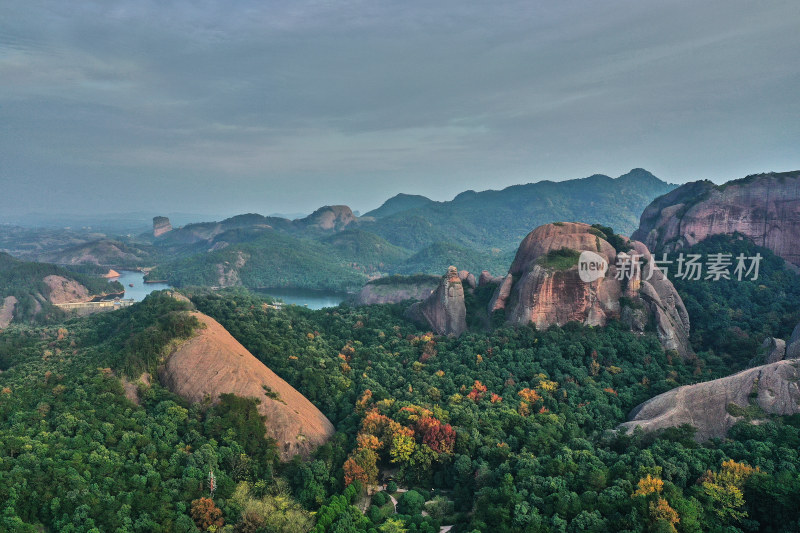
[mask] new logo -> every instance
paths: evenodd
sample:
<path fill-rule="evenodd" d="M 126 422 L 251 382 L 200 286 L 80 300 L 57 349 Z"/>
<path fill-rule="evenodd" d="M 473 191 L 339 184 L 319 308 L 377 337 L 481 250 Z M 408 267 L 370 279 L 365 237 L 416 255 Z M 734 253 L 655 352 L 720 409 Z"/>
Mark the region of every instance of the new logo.
<path fill-rule="evenodd" d="M 579 277 L 583 282 L 590 283 L 600 278 L 604 277 L 608 269 L 608 262 L 600 255 L 594 252 L 588 251 L 583 251 L 580 255 L 578 262 Z"/>

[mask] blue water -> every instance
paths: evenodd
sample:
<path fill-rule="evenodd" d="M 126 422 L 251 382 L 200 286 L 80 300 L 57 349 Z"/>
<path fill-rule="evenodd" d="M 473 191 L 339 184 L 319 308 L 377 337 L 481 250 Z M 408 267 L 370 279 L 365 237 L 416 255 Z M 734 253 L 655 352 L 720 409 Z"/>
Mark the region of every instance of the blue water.
<path fill-rule="evenodd" d="M 280 300 L 287 304 L 292 304 L 307 307 L 314 310 L 337 306 L 349 296 L 345 293 L 304 289 L 258 289 L 257 293 L 275 298 Z"/>
<path fill-rule="evenodd" d="M 124 286 L 125 292 L 124 299 L 133 299 L 138 302 L 142 300 L 151 292 L 171 288 L 167 283 L 144 283 L 144 273 L 136 271 L 119 270 L 120 277 L 116 279 Z M 128 285 L 133 283 L 133 288 Z"/>

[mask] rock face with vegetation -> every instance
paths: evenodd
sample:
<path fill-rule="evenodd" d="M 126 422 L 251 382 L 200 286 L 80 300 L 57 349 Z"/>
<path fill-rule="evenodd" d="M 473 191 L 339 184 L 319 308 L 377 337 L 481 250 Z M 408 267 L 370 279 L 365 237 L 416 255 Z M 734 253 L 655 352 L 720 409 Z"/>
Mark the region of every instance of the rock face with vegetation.
<path fill-rule="evenodd" d="M 87 301 L 94 297 L 123 292 L 124 288 L 116 281 L 110 281 L 99 276 L 77 273 L 55 265 L 45 263 L 20 261 L 4 253 L 0 253 L 0 324 L 8 324 L 12 322 L 29 322 L 43 320 L 53 320 L 64 313 L 53 305 L 58 304 Z"/>
<path fill-rule="evenodd" d="M 767 248 L 796 266 L 800 266 L 800 170 L 782 173 L 769 173 L 754 175 L 718 186 L 708 181 L 688 183 L 656 199 L 646 208 L 641 216 L 639 228 L 633 233 L 633 238 L 642 241 L 651 249 L 669 251 L 692 245 L 713 235 L 738 233 L 750 239 L 757 245 Z"/>
<path fill-rule="evenodd" d="M 334 433 L 334 426 L 310 401 L 259 361 L 224 329 L 217 321 L 201 313 L 193 313 L 204 327 L 197 330 L 191 339 L 181 344 L 168 358 L 159 376 L 162 383 L 174 393 L 192 402 L 202 402 L 207 399 L 216 404 L 222 393 L 258 399 L 258 412 L 266 417 L 267 435 L 276 440 L 282 459 L 287 461 L 297 454 L 308 456 L 313 449 L 326 442 Z"/>
<path fill-rule="evenodd" d="M 427 299 L 411 306 L 408 311 L 409 317 L 419 323 L 427 323 L 436 334 L 460 336 L 467 329 L 466 320 L 466 309 L 464 297 L 464 289 L 456 267 L 450 266 L 447 273 L 441 278 L 436 289 Z"/>
<path fill-rule="evenodd" d="M 800 413 L 800 360 L 785 360 L 742 371 L 734 375 L 702 383 L 680 387 L 657 396 L 636 407 L 630 414 L 630 421 L 620 425 L 623 429 L 631 431 L 637 426 L 647 431 L 651 431 L 688 424 L 698 429 L 694 437 L 701 442 L 714 437 L 722 438 L 735 423 L 745 419 L 757 423 L 768 415 L 790 415 Z"/>
<path fill-rule="evenodd" d="M 153 237 L 159 237 L 164 234 L 169 232 L 173 229 L 171 224 L 169 218 L 162 216 L 157 216 L 153 218 Z"/>
<path fill-rule="evenodd" d="M 401 302 L 407 300 L 423 300 L 430 296 L 438 287 L 440 278 L 426 275 L 418 275 L 414 276 L 392 276 L 371 281 L 364 286 L 354 299 L 355 305 L 369 305 Z"/>
<path fill-rule="evenodd" d="M 555 223 L 537 227 L 522 241 L 508 275 L 496 289 L 489 305 L 489 313 L 504 310 L 507 322 L 518 325 L 533 323 L 542 328 L 574 321 L 596 326 L 605 325 L 611 318 L 620 318 L 636 331 L 644 331 L 653 316 L 659 338 L 666 349 L 678 351 L 683 357 L 691 353 L 688 337 L 689 329 L 689 318 L 682 301 L 669 280 L 654 265 L 646 246 L 616 235 L 608 228 L 580 223 Z M 593 252 L 609 266 L 607 272 L 596 280 L 587 282 L 581 279 L 578 262 L 581 252 Z M 631 263 L 632 255 L 638 255 L 646 270 L 644 274 Z M 618 277 L 617 259 L 632 266 Z"/>
<path fill-rule="evenodd" d="M 55 275 L 48 275 L 43 280 L 49 289 L 49 293 L 48 297 L 51 303 L 59 304 L 86 301 L 90 298 L 88 289 L 73 279 L 69 279 L 63 276 Z"/>
<path fill-rule="evenodd" d="M 350 207 L 343 205 L 335 205 L 333 206 L 325 206 L 318 209 L 306 218 L 296 221 L 297 223 L 306 227 L 312 227 L 328 231 L 332 230 L 339 231 L 353 223 L 357 220 Z"/>

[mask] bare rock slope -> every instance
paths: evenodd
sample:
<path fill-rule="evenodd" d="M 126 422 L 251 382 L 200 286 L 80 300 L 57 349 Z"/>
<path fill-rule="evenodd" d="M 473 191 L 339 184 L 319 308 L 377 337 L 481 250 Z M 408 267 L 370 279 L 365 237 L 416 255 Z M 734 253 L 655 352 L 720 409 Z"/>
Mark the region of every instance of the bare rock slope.
<path fill-rule="evenodd" d="M 267 435 L 277 440 L 282 460 L 287 460 L 298 454 L 306 456 L 316 447 L 326 442 L 334 433 L 334 426 L 310 401 L 259 361 L 224 329 L 217 321 L 206 315 L 195 312 L 195 316 L 205 327 L 199 330 L 195 336 L 181 345 L 167 360 L 159 376 L 162 383 L 173 392 L 192 402 L 200 402 L 207 398 L 216 403 L 222 393 L 231 393 L 238 396 L 257 398 L 260 402 L 257 410 L 266 417 Z"/>
<path fill-rule="evenodd" d="M 621 429 L 631 431 L 637 426 L 649 431 L 689 424 L 697 428 L 696 439 L 702 441 L 715 437 L 724 437 L 734 424 L 743 419 L 756 420 L 766 414 L 777 415 L 788 415 L 800 413 L 800 360 L 781 361 L 749 369 L 728 377 L 702 383 L 680 387 L 654 397 L 635 408 L 630 415 L 630 421 L 620 425 Z"/>
<path fill-rule="evenodd" d="M 6 296 L 0 303 L 0 329 L 3 329 L 9 326 L 14 317 L 14 310 L 17 303 L 16 297 L 12 296 Z"/>

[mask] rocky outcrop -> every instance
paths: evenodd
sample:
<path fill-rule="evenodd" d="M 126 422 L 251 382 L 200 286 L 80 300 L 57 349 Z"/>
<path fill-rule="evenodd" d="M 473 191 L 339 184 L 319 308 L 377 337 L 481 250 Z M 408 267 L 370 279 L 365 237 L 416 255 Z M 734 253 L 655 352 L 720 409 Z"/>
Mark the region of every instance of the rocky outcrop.
<path fill-rule="evenodd" d="M 243 397 L 250 397 L 259 400 L 258 411 L 266 417 L 267 435 L 276 440 L 283 460 L 288 460 L 297 454 L 307 457 L 314 448 L 326 442 L 334 433 L 334 426 L 311 402 L 259 361 L 237 341 L 215 320 L 201 313 L 193 313 L 203 325 L 191 339 L 180 345 L 176 351 L 169 356 L 159 374 L 160 382 L 174 393 L 189 401 L 197 403 L 209 399 L 212 403 L 217 402 L 221 394 L 230 393 Z"/>
<path fill-rule="evenodd" d="M 641 215 L 639 228 L 633 233 L 633 238 L 642 241 L 652 250 L 671 251 L 695 244 L 712 235 L 737 233 L 749 238 L 757 245 L 768 248 L 791 264 L 800 266 L 800 171 L 754 175 L 718 186 L 708 181 L 688 183 L 653 201 Z"/>
<path fill-rule="evenodd" d="M 86 287 L 74 280 L 56 275 L 49 275 L 42 280 L 49 288 L 48 300 L 54 304 L 60 304 L 87 301 L 89 300 L 89 292 Z"/>
<path fill-rule="evenodd" d="M 680 387 L 654 397 L 635 408 L 630 415 L 630 420 L 619 427 L 630 432 L 637 426 L 649 431 L 688 424 L 697 428 L 696 439 L 701 442 L 714 437 L 724 437 L 733 425 L 742 420 L 758 421 L 768 415 L 790 415 L 800 413 L 800 361 L 792 359 L 752 368 L 731 376 L 707 382 Z"/>
<path fill-rule="evenodd" d="M 509 273 L 505 278 L 496 278 L 500 280 L 499 285 L 496 289 L 489 303 L 488 310 L 490 314 L 495 311 L 502 309 L 505 309 L 506 303 L 511 293 L 513 282 L 513 275 Z"/>
<path fill-rule="evenodd" d="M 325 206 L 318 209 L 306 218 L 294 222 L 302 226 L 315 228 L 328 231 L 339 231 L 353 223 L 356 222 L 357 218 L 349 207 L 345 205 L 336 205 L 332 206 Z"/>
<path fill-rule="evenodd" d="M 497 288 L 489 304 L 489 313 L 504 309 L 507 322 L 519 325 L 533 323 L 542 328 L 574 321 L 595 326 L 605 325 L 611 318 L 621 318 L 635 331 L 644 331 L 649 321 L 649 317 L 653 317 L 658 336 L 665 348 L 686 356 L 692 353 L 688 338 L 690 325 L 688 315 L 681 299 L 671 283 L 655 265 L 646 246 L 642 242 L 628 241 L 629 251 L 617 253 L 601 231 L 584 223 L 556 223 L 537 227 L 522 241 L 508 274 Z M 582 252 L 591 253 L 596 263 L 606 265 L 606 273 L 584 281 L 579 270 L 579 257 Z M 624 271 L 618 272 L 618 258 Z"/>
<path fill-rule="evenodd" d="M 232 262 L 228 261 L 216 265 L 217 273 L 217 283 L 219 287 L 228 287 L 240 285 L 239 271 L 247 262 L 249 255 L 241 251 L 237 251 L 235 257 Z"/>
<path fill-rule="evenodd" d="M 500 283 L 503 279 L 503 277 L 498 277 L 492 276 L 488 270 L 483 270 L 479 277 L 478 283 L 478 287 L 484 286 L 488 284 L 495 284 Z"/>
<path fill-rule="evenodd" d="M 354 305 L 367 305 L 393 303 L 397 303 L 408 300 L 425 300 L 435 291 L 439 284 L 440 278 L 433 276 L 426 277 L 418 276 L 403 277 L 399 276 L 394 276 L 390 278 L 382 278 L 366 284 L 356 296 L 354 300 Z"/>
<path fill-rule="evenodd" d="M 794 329 L 791 336 L 789 340 L 786 344 L 786 352 L 785 357 L 788 359 L 793 359 L 800 358 L 800 323 Z"/>
<path fill-rule="evenodd" d="M 462 270 L 458 272 L 459 278 L 462 282 L 462 284 L 465 284 L 474 290 L 477 286 L 475 276 L 466 270 Z"/>
<path fill-rule="evenodd" d="M 121 276 L 120 275 L 116 270 L 110 269 L 107 273 L 102 276 L 107 279 L 113 279 L 118 278 Z"/>
<path fill-rule="evenodd" d="M 162 216 L 157 216 L 153 218 L 153 237 L 159 237 L 164 234 L 169 232 L 173 229 L 171 224 L 169 218 Z"/>
<path fill-rule="evenodd" d="M 447 273 L 440 281 L 435 291 L 425 300 L 412 305 L 408 311 L 408 316 L 413 320 L 419 323 L 426 323 L 436 334 L 460 336 L 466 329 L 466 308 L 464 298 L 464 289 L 456 267 L 450 266 Z"/>
<path fill-rule="evenodd" d="M 764 362 L 767 364 L 775 363 L 784 359 L 786 355 L 786 341 L 772 337 L 767 337 L 761 345 L 760 349 L 764 356 Z"/>
<path fill-rule="evenodd" d="M 1 330 L 9 326 L 14 317 L 14 310 L 18 300 L 13 296 L 7 296 L 0 303 L 0 330 Z"/>

